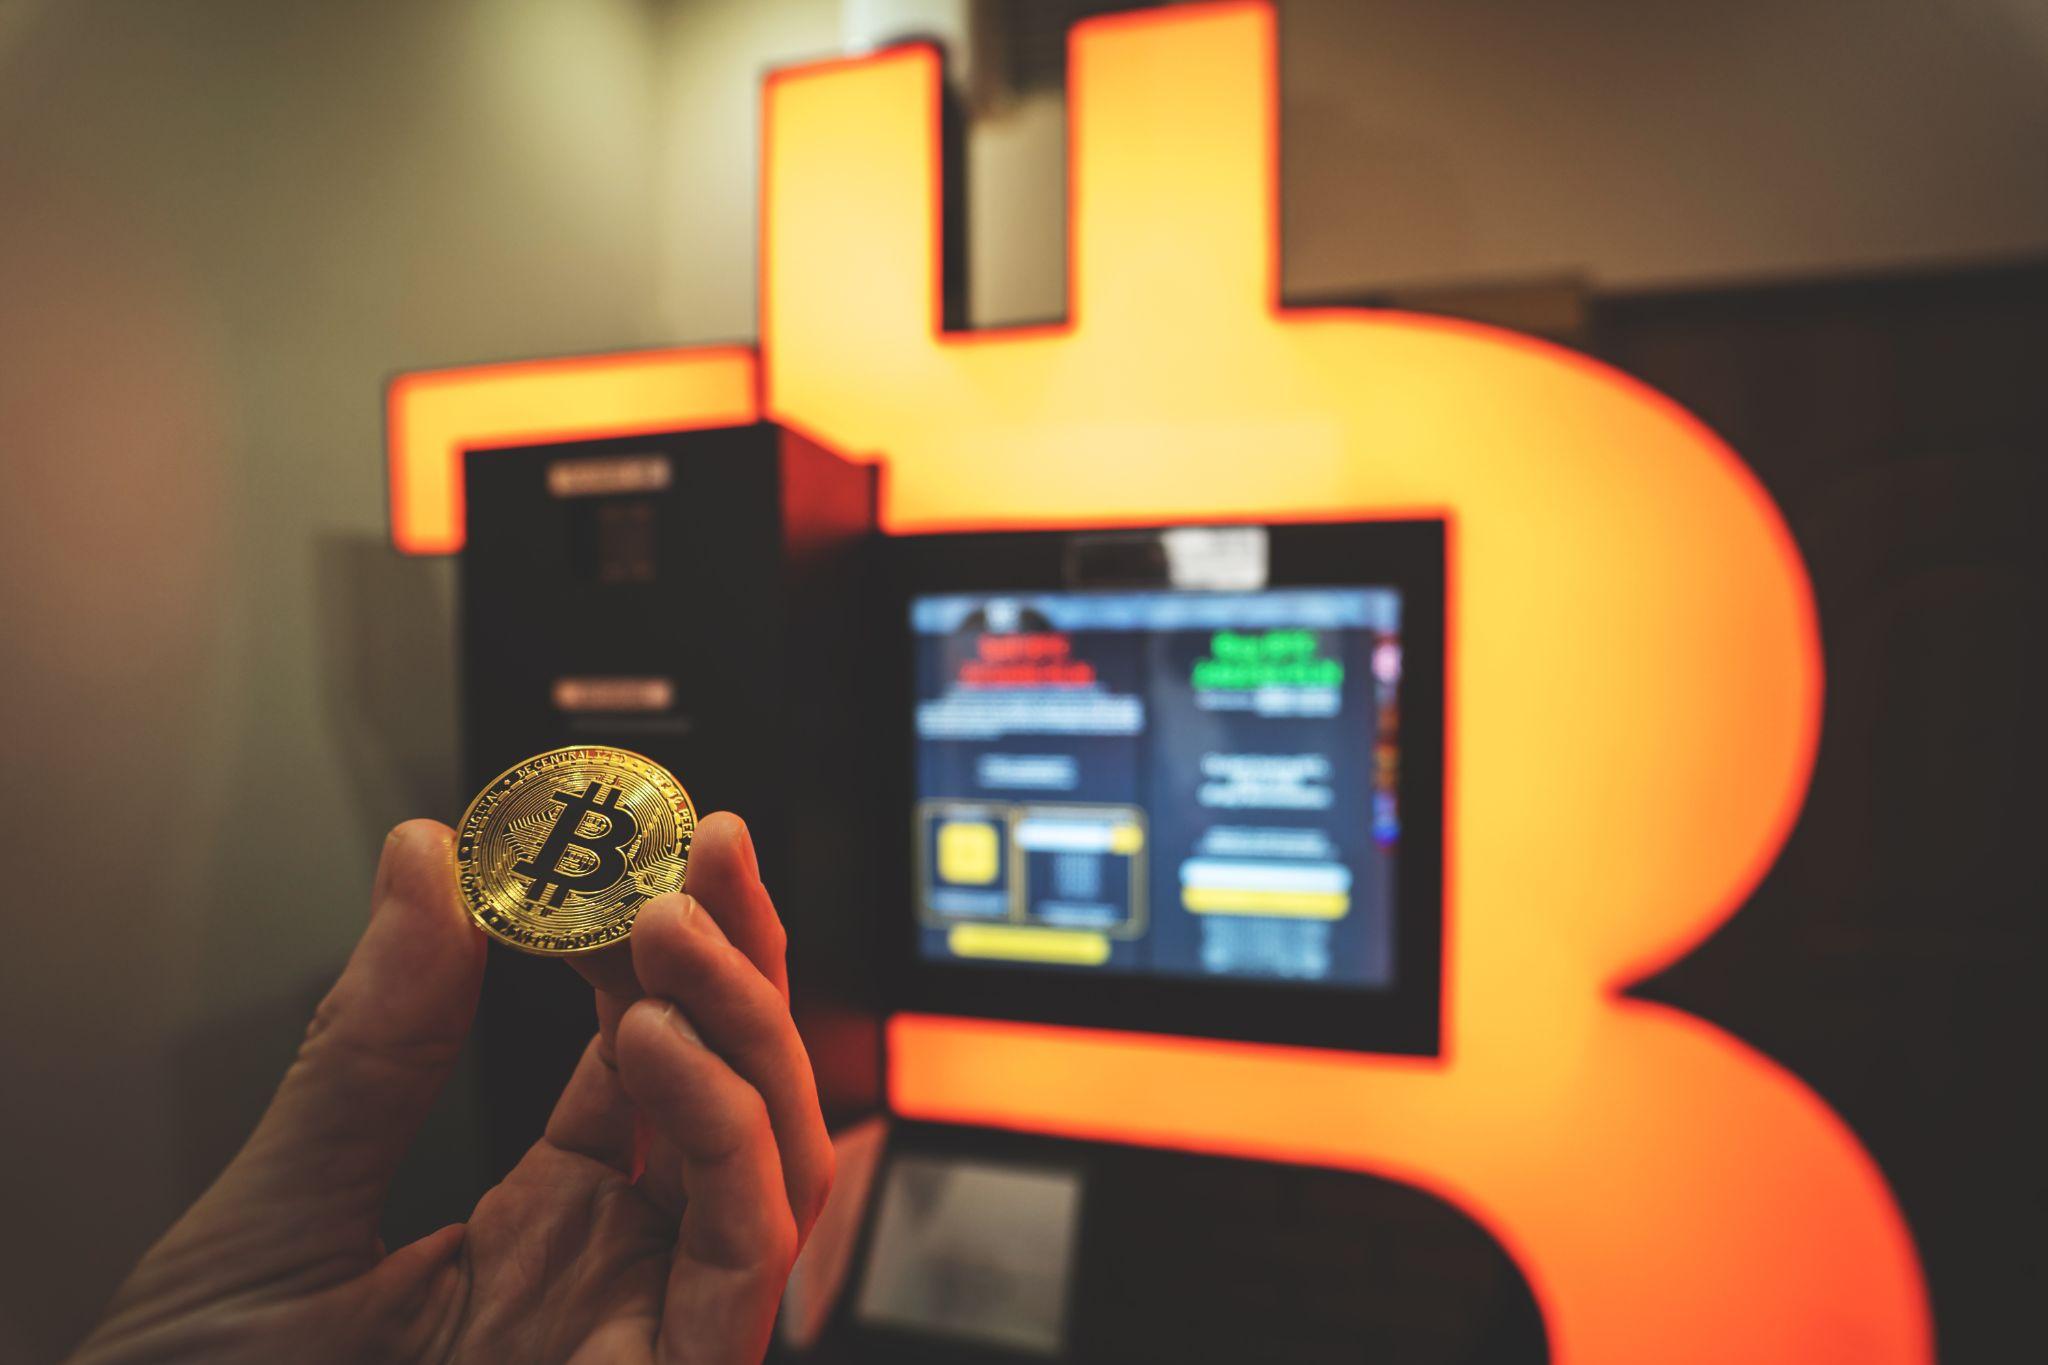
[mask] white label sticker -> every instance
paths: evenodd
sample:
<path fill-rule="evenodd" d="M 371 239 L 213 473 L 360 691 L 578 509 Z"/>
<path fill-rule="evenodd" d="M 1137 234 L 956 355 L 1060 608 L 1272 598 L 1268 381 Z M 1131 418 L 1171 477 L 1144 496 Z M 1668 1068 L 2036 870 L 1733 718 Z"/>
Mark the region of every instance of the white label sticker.
<path fill-rule="evenodd" d="M 1167 563 L 1169 585 L 1175 589 L 1206 591 L 1245 591 L 1265 588 L 1269 578 L 1269 539 L 1265 527 L 1184 527 L 1167 529 L 1160 535 Z"/>
<path fill-rule="evenodd" d="M 556 680 L 552 689 L 552 698 L 557 709 L 566 712 L 656 712 L 668 710 L 674 703 L 674 688 L 670 679 L 659 677 L 563 677 Z"/>
<path fill-rule="evenodd" d="M 669 487 L 672 480 L 671 462 L 666 456 L 648 454 L 610 457 L 585 457 L 553 461 L 547 468 L 547 483 L 550 494 L 556 498 L 564 498 L 658 491 Z"/>

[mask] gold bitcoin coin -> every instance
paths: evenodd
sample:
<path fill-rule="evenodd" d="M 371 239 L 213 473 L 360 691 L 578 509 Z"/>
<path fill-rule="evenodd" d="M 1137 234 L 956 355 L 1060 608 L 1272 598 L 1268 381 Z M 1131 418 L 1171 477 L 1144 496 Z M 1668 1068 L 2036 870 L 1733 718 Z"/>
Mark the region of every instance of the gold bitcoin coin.
<path fill-rule="evenodd" d="M 604 746 L 574 746 L 541 753 L 505 771 L 474 798 L 458 827 L 456 854 L 459 891 L 473 920 L 495 939 L 529 954 L 561 956 L 605 948 L 628 938 L 639 908 L 653 896 L 682 889 L 697 816 L 688 794 L 669 772 L 643 755 Z"/>

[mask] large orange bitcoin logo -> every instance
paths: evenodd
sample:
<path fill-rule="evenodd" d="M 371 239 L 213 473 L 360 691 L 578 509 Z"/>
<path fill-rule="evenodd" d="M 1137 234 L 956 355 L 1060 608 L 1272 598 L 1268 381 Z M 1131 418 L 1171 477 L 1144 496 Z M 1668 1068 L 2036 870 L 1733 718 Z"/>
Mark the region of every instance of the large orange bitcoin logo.
<path fill-rule="evenodd" d="M 1444 1195 L 1490 1227 L 1532 1282 L 1560 1361 L 1924 1361 L 1932 1350 L 1913 1244 L 1880 1174 L 1845 1125 L 1796 1078 L 1705 1022 L 1618 992 L 1689 948 L 1732 912 L 1774 856 L 1800 804 L 1816 741 L 1822 678 L 1805 570 L 1773 506 L 1734 454 L 1667 400 L 1580 356 L 1487 329 L 1419 318 L 1275 308 L 1273 21 L 1262 6 L 1223 5 L 1095 21 L 1072 47 L 1072 295 L 1068 327 L 955 337 L 938 331 L 938 60 L 922 49 L 783 73 L 768 91 L 765 170 L 763 348 L 769 414 L 888 461 L 886 519 L 894 530 L 1229 517 L 1442 514 L 1452 524 L 1446 1055 L 1422 1062 L 916 1016 L 891 1024 L 891 1103 L 907 1115 L 1329 1164 L 1395 1176 Z"/>

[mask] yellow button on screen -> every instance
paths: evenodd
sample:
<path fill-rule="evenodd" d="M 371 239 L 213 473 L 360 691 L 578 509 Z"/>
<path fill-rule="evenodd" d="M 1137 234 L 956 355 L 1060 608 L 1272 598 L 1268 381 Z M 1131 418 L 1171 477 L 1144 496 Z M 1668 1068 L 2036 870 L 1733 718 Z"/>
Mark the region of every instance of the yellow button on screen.
<path fill-rule="evenodd" d="M 1271 916 L 1326 920 L 1340 919 L 1349 911 L 1348 893 L 1197 887 L 1186 887 L 1183 892 L 1183 905 L 1189 912 L 1200 914 Z"/>
<path fill-rule="evenodd" d="M 957 885 L 989 885 L 998 877 L 1000 845 L 997 828 L 985 822 L 949 821 L 939 826 L 936 845 L 939 876 L 943 881 Z"/>
<path fill-rule="evenodd" d="M 1094 966 L 1107 962 L 1112 944 L 1105 935 L 1087 931 L 1038 928 L 1001 924 L 961 924 L 948 930 L 948 947 L 955 956 Z"/>

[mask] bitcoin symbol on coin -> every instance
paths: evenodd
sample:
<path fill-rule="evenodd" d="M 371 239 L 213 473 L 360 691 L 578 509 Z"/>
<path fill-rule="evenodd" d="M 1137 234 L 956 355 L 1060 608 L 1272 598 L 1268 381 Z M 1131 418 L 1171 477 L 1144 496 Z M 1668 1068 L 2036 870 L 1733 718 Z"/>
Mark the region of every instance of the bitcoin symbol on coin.
<path fill-rule="evenodd" d="M 585 892 L 615 883 L 625 872 L 625 849 L 639 834 L 638 824 L 628 810 L 617 804 L 618 789 L 591 781 L 580 794 L 555 793 L 559 812 L 535 860 L 514 863 L 512 873 L 532 878 L 526 898 L 544 912 L 559 905 L 570 890 Z M 588 864 L 572 869 L 564 865 L 571 853 L 588 854 Z M 598 823 L 594 829 L 584 828 L 594 818 Z"/>
<path fill-rule="evenodd" d="M 694 806 L 674 776 L 645 756 L 605 746 L 574 746 L 537 755 L 503 773 L 475 797 L 457 832 L 457 876 L 463 902 L 476 923 L 498 940 L 526 952 L 559 956 L 603 948 L 627 938 L 640 906 L 652 896 L 682 888 L 695 821 Z"/>

